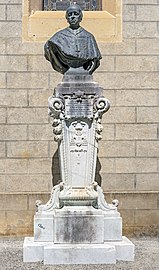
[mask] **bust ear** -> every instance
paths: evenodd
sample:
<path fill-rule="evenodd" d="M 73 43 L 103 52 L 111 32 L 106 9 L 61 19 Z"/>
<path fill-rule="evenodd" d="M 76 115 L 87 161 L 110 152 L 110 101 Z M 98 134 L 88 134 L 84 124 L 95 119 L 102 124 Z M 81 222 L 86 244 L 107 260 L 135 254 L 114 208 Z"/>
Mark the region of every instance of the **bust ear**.
<path fill-rule="evenodd" d="M 81 16 L 79 22 L 81 22 L 83 17 L 84 16 Z"/>

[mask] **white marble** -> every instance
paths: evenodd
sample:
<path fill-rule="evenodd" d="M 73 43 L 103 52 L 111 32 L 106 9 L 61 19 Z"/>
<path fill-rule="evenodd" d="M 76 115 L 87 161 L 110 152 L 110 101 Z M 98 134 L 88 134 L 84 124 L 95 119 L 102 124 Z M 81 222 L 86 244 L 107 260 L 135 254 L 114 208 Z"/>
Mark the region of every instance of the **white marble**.
<path fill-rule="evenodd" d="M 103 215 L 101 210 L 97 210 L 92 207 L 63 207 L 65 208 L 55 210 L 54 227 L 54 243 L 104 243 L 104 215 Z"/>
<path fill-rule="evenodd" d="M 44 260 L 44 264 L 113 264 L 118 260 L 130 261 L 134 259 L 134 245 L 126 238 L 122 238 L 122 220 L 117 209 L 119 203 L 116 199 L 111 203 L 106 202 L 102 188 L 95 181 L 95 175 L 98 145 L 98 142 L 101 138 L 102 126 L 101 124 L 102 116 L 110 107 L 109 101 L 102 96 L 102 89 L 94 82 L 92 76 L 82 73 L 65 76 L 62 82 L 56 88 L 53 96 L 49 98 L 49 113 L 53 120 L 53 131 L 55 135 L 55 140 L 59 142 L 59 161 L 61 170 L 60 179 L 61 182 L 53 187 L 49 201 L 45 204 L 39 201 L 36 202 L 37 210 L 34 222 L 34 238 L 26 238 L 24 242 L 23 251 L 23 258 L 24 262 L 34 262 Z"/>
<path fill-rule="evenodd" d="M 34 238 L 32 237 L 25 237 L 23 245 L 23 262 L 34 262 L 43 261 L 44 259 L 44 245 L 49 243 L 39 242 L 34 242 Z"/>
<path fill-rule="evenodd" d="M 33 237 L 26 237 L 23 246 L 23 262 L 35 262 L 44 260 L 44 265 L 49 264 L 53 265 L 60 264 L 115 264 L 116 260 L 123 261 L 134 261 L 134 244 L 127 238 L 123 236 L 122 241 L 114 241 L 108 242 L 101 244 L 58 244 L 43 242 L 35 242 Z"/>
<path fill-rule="evenodd" d="M 134 261 L 135 251 L 135 246 L 127 237 L 123 236 L 122 239 L 122 241 L 110 242 L 106 242 L 111 246 L 113 242 L 114 247 L 115 245 L 116 253 L 116 258 L 117 260 L 128 261 Z"/>
<path fill-rule="evenodd" d="M 43 213 L 37 213 L 34 217 L 34 241 L 41 241 L 43 242 L 48 241 L 53 241 L 54 239 L 54 229 L 53 218 L 53 214 Z"/>
<path fill-rule="evenodd" d="M 104 241 L 121 241 L 122 239 L 122 218 L 120 217 L 106 217 L 105 215 L 104 220 Z"/>
<path fill-rule="evenodd" d="M 119 213 L 108 211 L 108 214 L 106 214 L 101 210 L 88 206 L 80 206 L 78 207 L 74 206 L 68 207 L 70 206 L 59 209 L 55 209 L 51 212 L 46 212 L 36 213 L 34 220 L 34 241 L 43 241 L 59 243 L 102 243 L 105 241 L 117 241 L 122 240 L 122 218 L 118 215 Z"/>
<path fill-rule="evenodd" d="M 44 251 L 44 264 L 50 264 L 54 265 L 61 264 L 115 264 L 116 262 L 115 250 L 114 246 L 110 246 L 105 244 L 80 244 L 76 245 L 74 244 L 64 245 L 52 244 L 54 245 L 45 248 Z"/>

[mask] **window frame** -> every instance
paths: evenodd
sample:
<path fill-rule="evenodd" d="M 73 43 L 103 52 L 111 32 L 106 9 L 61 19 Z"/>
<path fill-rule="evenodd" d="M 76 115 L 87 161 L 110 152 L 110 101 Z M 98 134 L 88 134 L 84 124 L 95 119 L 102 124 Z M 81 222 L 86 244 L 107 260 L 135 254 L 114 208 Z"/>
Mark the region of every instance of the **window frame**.
<path fill-rule="evenodd" d="M 65 17 L 65 11 L 47 11 L 39 10 L 42 9 L 42 0 L 23 0 L 23 5 L 22 28 L 22 38 L 23 42 L 27 41 L 34 42 L 44 42 L 51 36 L 56 32 L 61 29 L 67 27 L 67 23 Z M 84 16 L 81 25 L 95 36 L 98 42 L 122 42 L 122 0 L 102 0 L 102 11 L 83 11 Z"/>

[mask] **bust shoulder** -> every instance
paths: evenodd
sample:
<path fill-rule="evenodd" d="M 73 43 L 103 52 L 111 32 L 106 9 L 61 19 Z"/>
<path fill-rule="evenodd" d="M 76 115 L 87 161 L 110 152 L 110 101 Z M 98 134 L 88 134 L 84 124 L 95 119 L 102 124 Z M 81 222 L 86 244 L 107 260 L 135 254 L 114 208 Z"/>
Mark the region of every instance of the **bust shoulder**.
<path fill-rule="evenodd" d="M 61 38 L 59 37 L 70 36 L 72 33 L 72 35 L 81 34 L 83 35 L 81 36 L 83 36 L 94 39 L 94 36 L 89 32 L 82 27 L 81 27 L 76 30 L 74 30 L 69 27 L 68 27 L 66 28 L 65 28 L 55 33 L 50 39 L 50 41 L 52 41 Z"/>

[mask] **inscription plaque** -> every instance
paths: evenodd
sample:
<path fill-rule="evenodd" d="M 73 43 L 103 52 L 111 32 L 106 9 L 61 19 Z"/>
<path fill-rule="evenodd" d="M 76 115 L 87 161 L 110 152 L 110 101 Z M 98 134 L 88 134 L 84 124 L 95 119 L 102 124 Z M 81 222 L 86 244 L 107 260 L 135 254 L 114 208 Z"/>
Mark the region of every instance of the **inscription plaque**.
<path fill-rule="evenodd" d="M 82 99 L 79 101 L 76 100 L 78 99 L 66 99 L 65 102 L 65 117 L 68 118 L 80 117 L 89 118 L 93 118 L 93 100 L 91 99 Z"/>

